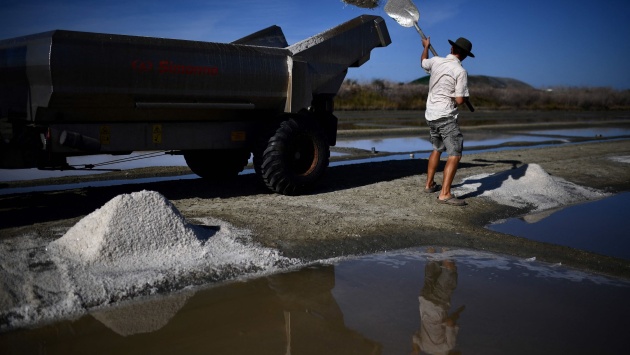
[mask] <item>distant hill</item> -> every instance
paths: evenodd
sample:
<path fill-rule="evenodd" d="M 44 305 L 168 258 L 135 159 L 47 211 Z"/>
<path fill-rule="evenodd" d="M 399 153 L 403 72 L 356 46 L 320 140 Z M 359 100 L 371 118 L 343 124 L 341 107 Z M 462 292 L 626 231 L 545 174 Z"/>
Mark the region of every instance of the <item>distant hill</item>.
<path fill-rule="evenodd" d="M 479 75 L 471 75 L 468 77 L 468 81 L 469 86 L 489 86 L 495 88 L 506 88 L 529 89 L 534 89 L 531 85 L 516 79 L 495 77 Z M 430 76 L 424 76 L 409 83 L 411 84 L 428 85 L 429 83 Z"/>

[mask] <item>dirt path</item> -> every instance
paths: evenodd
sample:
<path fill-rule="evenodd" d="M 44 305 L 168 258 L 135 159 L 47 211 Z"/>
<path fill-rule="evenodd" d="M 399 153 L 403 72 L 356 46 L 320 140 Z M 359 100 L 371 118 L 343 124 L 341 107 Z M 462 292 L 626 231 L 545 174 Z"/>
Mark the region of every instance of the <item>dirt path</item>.
<path fill-rule="evenodd" d="M 523 214 L 528 210 L 503 206 L 483 197 L 468 198 L 469 205 L 463 208 L 440 205 L 435 202 L 435 195 L 423 193 L 420 188 L 426 171 L 426 159 L 410 159 L 332 167 L 320 187 L 310 195 L 289 197 L 270 193 L 260 185 L 254 175 L 239 176 L 237 180 L 229 184 L 209 185 L 200 179 L 95 188 L 85 188 L 63 191 L 0 196 L 0 234 L 3 239 L 32 232 L 48 238 L 67 228 L 117 195 L 145 189 L 158 191 L 171 200 L 186 218 L 213 216 L 252 230 L 258 243 L 280 249 L 287 256 L 297 256 L 308 260 L 426 245 L 480 249 L 546 261 L 630 278 L 630 262 L 563 247 L 544 244 L 493 232 L 483 227 L 490 222 Z M 630 156 L 630 144 L 626 141 L 602 141 L 600 142 L 496 152 L 464 154 L 455 183 L 468 176 L 505 171 L 525 164 L 538 163 L 549 173 L 577 184 L 613 192 L 630 191 L 630 164 L 608 159 L 617 156 Z"/>

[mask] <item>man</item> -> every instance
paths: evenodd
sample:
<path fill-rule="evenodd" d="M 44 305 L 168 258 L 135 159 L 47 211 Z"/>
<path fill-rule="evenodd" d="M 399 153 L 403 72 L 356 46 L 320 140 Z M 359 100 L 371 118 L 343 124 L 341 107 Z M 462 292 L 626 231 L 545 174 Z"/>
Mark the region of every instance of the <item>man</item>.
<path fill-rule="evenodd" d="M 451 187 L 463 150 L 463 138 L 457 122 L 457 107 L 465 103 L 469 95 L 467 84 L 468 75 L 461 62 L 468 57 L 473 57 L 471 42 L 464 38 L 460 38 L 455 42 L 449 40 L 451 46 L 451 54 L 444 58 L 440 57 L 427 58 L 430 45 L 430 37 L 422 41 L 424 48 L 421 57 L 421 66 L 430 75 L 429 90 L 426 107 L 425 117 L 430 130 L 430 138 L 434 149 L 429 158 L 426 183 L 424 191 L 430 193 L 440 190 L 436 202 L 456 206 L 463 206 L 467 204 L 463 199 L 459 199 L 451 193 Z M 441 154 L 444 150 L 449 155 L 444 169 L 441 190 L 434 180 Z"/>

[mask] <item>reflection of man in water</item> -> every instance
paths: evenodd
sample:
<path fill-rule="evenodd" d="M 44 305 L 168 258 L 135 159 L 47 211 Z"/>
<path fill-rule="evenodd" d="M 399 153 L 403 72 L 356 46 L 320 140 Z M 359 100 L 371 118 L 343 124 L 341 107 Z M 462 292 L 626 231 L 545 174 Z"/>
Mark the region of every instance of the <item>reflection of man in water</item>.
<path fill-rule="evenodd" d="M 424 285 L 419 298 L 419 306 L 421 322 L 421 328 L 413 335 L 413 349 L 416 354 L 422 351 L 431 354 L 455 354 L 452 350 L 455 346 L 459 327 L 456 322 L 464 308 L 461 307 L 449 316 L 450 302 L 452 294 L 457 285 L 457 269 L 455 263 L 449 260 L 427 262 L 425 269 L 425 276 Z"/>

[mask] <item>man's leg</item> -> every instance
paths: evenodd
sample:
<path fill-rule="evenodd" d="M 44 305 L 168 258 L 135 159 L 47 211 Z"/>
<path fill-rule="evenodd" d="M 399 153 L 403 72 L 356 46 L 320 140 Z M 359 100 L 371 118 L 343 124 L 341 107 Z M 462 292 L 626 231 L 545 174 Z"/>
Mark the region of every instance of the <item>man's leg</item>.
<path fill-rule="evenodd" d="M 440 159 L 441 154 L 442 153 L 436 150 L 433 150 L 430 156 L 428 161 L 427 172 L 427 179 L 426 183 L 425 188 L 429 189 L 433 186 L 434 182 L 434 177 L 438 167 Z"/>
<path fill-rule="evenodd" d="M 438 198 L 441 200 L 444 200 L 451 197 L 451 185 L 454 179 L 458 166 L 459 161 L 461 160 L 461 156 L 449 156 L 446 163 L 443 174 L 443 178 L 442 189 Z"/>

